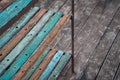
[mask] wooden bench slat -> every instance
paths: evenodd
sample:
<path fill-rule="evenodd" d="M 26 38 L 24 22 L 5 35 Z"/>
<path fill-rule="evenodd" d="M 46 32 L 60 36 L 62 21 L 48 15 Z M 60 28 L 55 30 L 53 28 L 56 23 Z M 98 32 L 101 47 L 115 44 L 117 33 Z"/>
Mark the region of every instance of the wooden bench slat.
<path fill-rule="evenodd" d="M 57 65 L 49 77 L 48 80 L 57 80 L 57 78 L 65 66 L 69 60 L 71 56 L 69 53 L 65 53 L 62 57 Z"/>
<path fill-rule="evenodd" d="M 22 77 L 22 79 L 26 80 L 30 80 L 29 79 L 31 76 L 39 66 L 42 62 L 46 56 L 47 56 L 51 49 L 49 48 L 47 48 L 41 56 L 35 63 L 28 71 L 27 73 L 26 71 L 26 76 Z M 19 75 L 14 77 L 18 78 L 16 79 L 19 79 Z"/>
<path fill-rule="evenodd" d="M 52 59 L 45 70 L 39 78 L 39 80 L 47 80 L 50 74 L 54 68 L 57 64 L 60 59 L 64 53 L 63 51 L 59 50 L 58 51 Z"/>
<path fill-rule="evenodd" d="M 57 49 L 52 49 L 45 58 L 43 62 L 42 62 L 34 73 L 31 77 L 30 80 L 38 80 L 39 77 L 45 69 L 49 63 L 50 61 L 56 53 L 57 51 Z"/>
<path fill-rule="evenodd" d="M 30 44 L 30 45 L 27 46 L 21 54 L 16 60 L 5 73 L 5 74 L 1 76 L 1 79 L 5 79 L 3 78 L 7 79 L 11 79 L 20 68 L 27 60 L 32 54 L 35 50 L 40 44 L 47 35 L 52 29 L 56 24 L 60 18 L 61 18 L 62 14 L 61 12 L 56 12 L 55 14 L 45 26 L 36 37 Z"/>
<path fill-rule="evenodd" d="M 46 11 L 45 9 L 41 9 L 28 23 L 13 37 L 0 51 L 0 61 L 3 60 L 6 55 L 14 48 L 23 37 L 25 37 L 28 32 L 35 26 L 39 19 L 43 16 Z M 20 34 L 20 35 L 19 36 L 19 34 Z"/>
<path fill-rule="evenodd" d="M 33 18 L 33 16 L 39 9 L 39 7 L 35 7 L 33 8 L 26 14 L 25 15 L 22 19 L 23 20 L 17 21 L 19 22 L 15 25 L 17 26 L 14 26 L 6 33 L 0 38 L 0 48 L 1 48 L 14 36 L 25 24 L 29 21 L 32 16 Z"/>
<path fill-rule="evenodd" d="M 2 12 L 0 14 L 0 29 L 14 17 L 21 11 L 24 9 L 22 8 L 24 8 L 33 0 L 18 0 L 16 1 L 12 4 L 6 9 Z"/>
<path fill-rule="evenodd" d="M 60 20 L 53 30 L 49 33 L 51 34 L 48 34 L 48 35 L 44 41 L 41 45 L 41 47 L 40 45 L 36 52 L 31 56 L 33 57 L 30 57 L 30 58 L 23 66 L 20 70 L 16 75 L 14 79 L 15 80 L 17 80 L 20 76 L 20 78 L 27 73 L 24 72 L 28 72 L 27 71 L 33 64 L 34 66 L 35 60 L 36 62 L 38 58 L 39 59 L 41 56 L 44 50 L 46 50 L 46 49 L 51 42 L 53 41 L 56 36 L 60 31 L 63 26 L 68 20 L 70 17 L 70 15 L 64 15 Z"/>
<path fill-rule="evenodd" d="M 37 24 L 26 36 L 26 37 L 21 40 L 17 45 L 5 58 L 5 60 L 4 58 L 0 65 L 1 71 L 0 69 L 0 73 L 4 71 L 15 59 L 20 53 L 23 49 L 24 51 L 24 49 L 29 43 L 36 35 L 38 32 L 39 34 L 39 32 L 45 24 L 53 14 L 54 12 L 50 10 L 49 12 L 48 10 L 48 12 Z M 37 38 L 36 41 L 38 40 Z M 41 36 L 41 33 L 40 34 Z"/>

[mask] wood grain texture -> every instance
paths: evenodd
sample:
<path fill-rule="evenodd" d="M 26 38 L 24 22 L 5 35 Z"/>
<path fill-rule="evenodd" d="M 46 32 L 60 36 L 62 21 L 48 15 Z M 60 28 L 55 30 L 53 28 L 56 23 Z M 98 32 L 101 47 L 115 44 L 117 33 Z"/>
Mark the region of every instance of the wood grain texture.
<path fill-rule="evenodd" d="M 64 70 L 68 73 L 64 76 L 64 79 L 66 80 L 75 79 L 79 79 L 81 76 L 86 65 L 87 65 L 87 60 L 88 62 L 89 57 L 94 50 L 96 46 L 99 42 L 99 41 L 103 34 L 106 29 L 105 25 L 106 26 L 108 26 L 111 21 L 114 17 L 114 15 L 116 12 L 119 6 L 119 3 L 117 3 L 117 8 L 116 5 L 109 4 L 106 8 L 105 12 L 103 12 L 105 13 L 101 15 L 101 14 L 103 10 L 102 3 L 99 3 L 98 7 L 96 7 L 85 24 L 81 30 L 80 29 L 79 33 L 75 39 L 75 52 L 76 50 L 75 55 L 76 53 L 75 58 L 76 60 L 74 61 L 78 63 L 75 63 L 75 70 L 77 74 L 78 75 L 73 75 L 71 72 L 71 68 L 68 67 L 68 68 Z M 66 49 L 68 50 L 66 51 L 70 51 L 71 49 L 71 47 L 70 47 Z M 63 46 L 62 45 L 62 49 L 64 49 L 65 46 Z M 70 41 L 65 41 L 68 42 Z M 69 73 L 68 71 L 69 68 Z M 67 43 L 66 45 L 68 45 Z"/>
<path fill-rule="evenodd" d="M 49 80 L 56 80 L 61 72 L 62 72 L 63 69 L 71 57 L 72 56 L 68 53 L 65 53 L 62 57 L 57 65 L 50 75 L 48 79 Z"/>
<path fill-rule="evenodd" d="M 23 18 L 19 21 L 18 22 L 16 25 L 17 26 L 15 26 L 10 29 L 9 30 L 8 32 L 3 35 L 0 39 L 0 49 L 14 36 L 26 23 L 30 20 L 39 9 L 39 7 L 35 7 L 33 8 L 26 14 L 25 14 Z"/>
<path fill-rule="evenodd" d="M 1 12 L 8 6 L 12 3 L 13 3 L 14 0 L 1 0 L 0 3 L 0 12 Z"/>
<path fill-rule="evenodd" d="M 2 79 L 11 79 L 16 73 L 23 65 L 34 52 L 42 42 L 44 39 L 55 26 L 63 14 L 60 12 L 56 12 L 48 22 L 42 29 L 38 34 L 31 42 L 23 51 L 11 65 L 7 71 L 0 77 Z M 17 68 L 14 68 L 15 67 Z"/>
<path fill-rule="evenodd" d="M 37 25 L 38 20 L 43 16 L 46 11 L 45 9 L 41 9 L 28 23 L 15 35 L 16 36 L 12 38 L 0 51 L 0 61 L 13 49 L 22 38 L 26 36 L 26 35 L 35 25 L 36 23 Z M 20 35 L 19 36 L 19 34 L 20 34 Z"/>
<path fill-rule="evenodd" d="M 38 80 L 39 77 L 45 69 L 53 57 L 56 53 L 57 49 L 52 49 L 52 51 L 50 51 L 50 52 L 46 57 L 43 62 L 42 62 L 34 73 L 31 77 L 30 80 Z"/>
<path fill-rule="evenodd" d="M 6 24 L 13 18 L 21 11 L 33 0 L 24 0 L 26 1 L 22 0 L 16 0 L 16 1 L 3 11 L 0 13 L 0 23 L 1 21 L 0 25 L 0 29 Z M 9 15 L 10 14 L 12 15 Z"/>
<path fill-rule="evenodd" d="M 91 56 L 88 62 L 88 67 L 85 73 L 86 73 L 86 79 L 94 79 L 98 72 L 102 64 L 110 49 L 119 31 L 119 27 L 120 23 L 119 24 L 120 17 L 120 13 L 119 15 L 120 11 L 119 9 L 118 11 L 115 16 L 115 17 L 111 23 L 109 27 L 104 34 L 104 35 L 101 39 L 99 43 Z"/>
<path fill-rule="evenodd" d="M 43 52 L 50 44 L 51 42 L 52 44 L 52 42 L 55 38 L 56 36 L 60 31 L 63 26 L 68 20 L 70 17 L 70 15 L 64 15 L 60 20 L 56 26 L 55 25 L 55 29 L 54 27 L 53 29 L 50 33 L 49 35 L 48 33 L 48 35 L 45 39 L 41 45 L 37 50 L 32 56 L 31 58 L 30 56 L 30 58 L 23 66 L 20 70 L 16 75 L 19 75 L 19 77 L 23 77 L 21 76 L 24 75 L 27 70 L 33 65 L 34 65 L 35 61 L 39 59 Z M 15 80 L 18 78 L 16 76 Z"/>
<path fill-rule="evenodd" d="M 24 77 L 23 75 L 22 80 L 28 80 L 39 66 L 42 62 L 44 59 L 52 49 L 48 48 L 47 48 L 37 61 L 35 63 L 28 71 L 27 70 L 25 75 L 24 73 Z M 18 76 L 19 76 L 19 75 L 18 74 Z M 16 76 L 15 75 L 15 77 L 16 77 Z M 18 77 L 17 78 L 18 80 Z"/>
<path fill-rule="evenodd" d="M 51 73 L 54 69 L 60 59 L 64 53 L 64 52 L 60 50 L 59 49 L 51 60 L 49 64 L 48 65 L 39 78 L 39 80 L 47 80 Z"/>

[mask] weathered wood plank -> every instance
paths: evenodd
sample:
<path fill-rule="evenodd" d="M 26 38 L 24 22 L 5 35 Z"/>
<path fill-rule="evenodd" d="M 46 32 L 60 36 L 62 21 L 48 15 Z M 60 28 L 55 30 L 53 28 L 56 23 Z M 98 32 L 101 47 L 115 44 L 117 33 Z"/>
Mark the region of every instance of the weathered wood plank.
<path fill-rule="evenodd" d="M 26 14 L 24 16 L 22 19 L 23 20 L 17 21 L 19 22 L 15 25 L 17 26 L 14 26 L 5 34 L 0 38 L 0 49 L 14 36 L 27 22 L 32 18 L 30 17 L 34 17 L 33 16 L 39 9 L 39 7 L 35 7 L 33 8 Z"/>
<path fill-rule="evenodd" d="M 11 4 L 14 0 L 1 0 L 0 3 L 0 12 L 4 10 L 7 6 Z"/>
<path fill-rule="evenodd" d="M 120 49 L 119 51 L 120 47 L 120 32 L 119 32 L 116 39 L 115 40 L 109 52 L 108 53 L 107 57 L 105 59 L 105 61 L 104 61 L 102 66 L 98 74 L 95 79 L 98 80 L 113 80 L 114 76 L 120 61 Z"/>
<path fill-rule="evenodd" d="M 120 11 L 120 10 L 116 13 L 115 17 L 111 23 L 109 27 L 104 34 L 95 50 L 94 51 L 91 56 L 88 63 L 88 67 L 86 71 L 87 71 L 85 75 L 86 75 L 86 79 L 90 79 L 90 80 L 94 79 L 98 72 L 100 67 L 101 67 L 102 63 L 110 48 L 114 41 L 114 40 L 116 37 L 119 31 L 119 26 L 120 28 L 119 24 L 120 25 L 119 21 L 120 19 L 120 13 L 119 15 Z"/>
<path fill-rule="evenodd" d="M 47 48 L 43 53 L 41 56 L 35 63 L 26 73 L 23 78 L 23 76 L 22 75 L 22 80 L 29 80 L 29 79 L 38 67 L 42 62 L 44 59 L 48 54 L 51 50 L 50 48 Z M 17 79 L 21 80 L 21 77 L 19 77 L 23 74 L 19 74 L 18 73 L 14 76 L 13 80 L 19 80 Z M 20 71 L 18 72 L 20 73 Z M 24 69 L 25 69 L 25 68 L 24 67 Z"/>
<path fill-rule="evenodd" d="M 24 8 L 33 0 L 17 0 L 7 8 L 2 12 L 0 14 L 0 29 L 14 17 L 21 11 L 24 9 L 22 8 Z"/>
<path fill-rule="evenodd" d="M 115 5 L 109 4 L 106 8 L 104 13 L 101 17 L 101 14 L 103 10 L 103 5 L 100 5 L 100 3 L 93 12 L 92 14 L 84 26 L 85 27 L 80 30 L 78 35 L 76 39 L 75 40 L 75 46 L 76 44 L 75 51 L 76 51 L 75 54 L 75 62 L 78 62 L 76 63 L 75 64 L 75 71 L 77 74 L 72 76 L 72 75 L 70 70 L 72 69 L 69 69 L 69 73 L 67 69 L 66 68 L 67 72 L 67 75 L 66 73 L 67 79 L 65 77 L 65 80 L 69 80 L 70 78 L 72 79 L 76 79 L 80 78 L 82 73 L 85 68 L 85 67 L 87 64 L 89 57 L 94 50 L 100 39 L 106 29 L 106 25 L 107 27 L 111 21 L 112 18 L 113 20 L 113 17 L 117 10 L 119 6 L 119 3 L 116 4 Z M 70 48 L 70 46 L 68 50 L 72 49 Z"/>
<path fill-rule="evenodd" d="M 22 77 L 24 74 L 25 76 L 25 74 L 29 68 L 33 65 L 34 65 L 35 61 L 37 61 L 41 56 L 44 50 L 48 47 L 51 42 L 52 44 L 52 42 L 55 38 L 56 36 L 60 31 L 63 26 L 68 20 L 70 17 L 70 15 L 64 15 L 60 20 L 58 23 L 55 27 L 54 29 L 53 27 L 53 29 L 43 42 L 41 45 L 41 47 L 40 45 L 36 52 L 31 56 L 33 57 L 30 57 L 30 58 L 23 66 L 20 70 L 16 75 L 19 75 L 17 76 Z M 14 78 L 17 79 L 17 78 L 18 77 Z"/>
<path fill-rule="evenodd" d="M 62 57 L 57 65 L 53 71 L 48 79 L 49 80 L 56 80 L 63 69 L 69 60 L 71 56 L 69 53 L 65 53 Z"/>
<path fill-rule="evenodd" d="M 1 71 L 0 69 L 0 73 L 4 71 L 4 69 L 6 69 L 15 59 L 21 52 L 22 51 L 23 51 L 25 47 L 29 44 L 30 41 L 31 43 L 31 39 L 32 41 L 34 37 L 39 33 L 46 23 L 50 18 L 53 14 L 54 12 L 50 10 L 50 12 L 49 10 L 47 14 L 45 14 L 45 15 L 36 25 L 25 37 L 26 38 L 23 38 L 11 52 L 3 59 L 0 65 Z M 9 58 L 9 62 L 8 60 Z"/>
<path fill-rule="evenodd" d="M 118 68 L 115 75 L 113 80 L 120 80 L 120 64 L 119 62 Z"/>
<path fill-rule="evenodd" d="M 41 9 L 28 23 L 13 37 L 0 51 L 0 61 L 4 59 L 7 54 L 17 45 L 19 41 L 21 41 L 22 38 L 25 37 L 28 32 L 36 25 L 38 21 L 43 15 L 46 11 L 45 9 Z M 20 34 L 20 35 L 19 36 L 19 34 Z"/>
<path fill-rule="evenodd" d="M 31 76 L 30 80 L 38 80 L 39 77 L 45 69 L 49 63 L 50 61 L 56 53 L 57 51 L 57 49 L 52 49 L 49 54 L 48 54 L 44 60 L 39 66 L 32 76 Z"/>
<path fill-rule="evenodd" d="M 16 73 L 23 65 L 27 60 L 33 53 L 41 43 L 48 34 L 53 28 L 57 23 L 63 14 L 60 12 L 56 12 L 50 20 L 45 26 L 45 27 L 42 28 L 42 29 L 38 34 L 24 50 L 20 55 L 21 56 L 17 57 L 16 61 L 13 62 L 9 68 L 0 78 L 3 79 L 11 79 Z M 13 55 L 14 57 L 14 54 Z M 14 68 L 15 67 L 17 68 Z"/>
<path fill-rule="evenodd" d="M 64 53 L 63 51 L 59 50 L 57 52 L 52 59 L 48 65 L 39 78 L 39 80 L 47 80 L 50 75 L 50 74 L 53 70 L 62 56 Z"/>

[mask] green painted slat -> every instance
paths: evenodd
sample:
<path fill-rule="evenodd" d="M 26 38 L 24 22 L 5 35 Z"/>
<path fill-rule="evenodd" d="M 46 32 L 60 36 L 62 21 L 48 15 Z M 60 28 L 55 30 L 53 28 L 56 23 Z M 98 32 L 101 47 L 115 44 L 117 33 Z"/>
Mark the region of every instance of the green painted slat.
<path fill-rule="evenodd" d="M 4 11 L 0 13 L 0 29 L 13 18 L 21 11 L 24 9 L 22 8 L 24 8 L 33 0 L 17 0 L 6 9 Z"/>
<path fill-rule="evenodd" d="M 9 66 L 20 53 L 29 43 L 37 34 L 38 32 L 39 34 L 39 32 L 46 23 L 50 18 L 53 14 L 54 12 L 51 10 L 49 10 L 42 18 L 36 25 L 25 37 L 26 38 L 23 38 L 13 50 L 6 56 L 0 64 L 0 74 Z"/>
<path fill-rule="evenodd" d="M 71 56 L 69 53 L 65 53 L 67 54 L 63 55 L 61 59 L 60 60 L 60 61 L 55 68 L 48 79 L 49 80 L 57 80 L 57 78 L 65 66 L 69 60 Z"/>
<path fill-rule="evenodd" d="M 47 80 L 50 74 L 54 68 L 57 64 L 60 59 L 64 53 L 63 51 L 59 50 L 52 59 L 45 70 L 40 77 L 39 80 Z"/>
<path fill-rule="evenodd" d="M 0 79 L 7 80 L 11 79 L 22 66 L 32 54 L 41 43 L 48 34 L 53 28 L 61 17 L 62 15 L 62 13 L 58 12 L 55 13 L 55 14 L 45 26 L 35 38 L 24 50 L 16 60 L 16 61 L 12 63 L 12 64 L 9 68 L 0 78 Z"/>
<path fill-rule="evenodd" d="M 48 48 L 42 55 L 35 63 L 29 71 L 28 69 L 28 73 L 27 71 L 26 75 L 24 79 L 26 80 L 30 80 L 29 79 L 34 72 L 39 66 L 44 59 L 46 57 L 50 50 L 50 48 Z"/>
<path fill-rule="evenodd" d="M 2 48 L 14 35 L 27 23 L 30 19 L 39 9 L 39 7 L 35 7 L 33 8 L 26 14 L 25 15 L 22 20 L 19 21 L 16 25 L 17 26 L 13 26 L 11 29 L 10 28 L 8 32 L 3 35 L 0 39 L 0 48 Z"/>

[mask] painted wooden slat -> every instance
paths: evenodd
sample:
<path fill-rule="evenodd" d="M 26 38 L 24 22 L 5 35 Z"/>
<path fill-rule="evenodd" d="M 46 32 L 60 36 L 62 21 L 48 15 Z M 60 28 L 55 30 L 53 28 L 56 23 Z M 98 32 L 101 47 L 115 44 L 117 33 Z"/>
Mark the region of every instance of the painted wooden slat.
<path fill-rule="evenodd" d="M 63 69 L 69 60 L 71 56 L 69 53 L 65 53 L 60 60 L 60 61 L 55 68 L 48 79 L 49 80 L 57 80 L 57 76 L 58 77 L 60 73 Z"/>
<path fill-rule="evenodd" d="M 31 76 L 30 80 L 38 80 L 39 77 L 45 69 L 49 63 L 50 61 L 56 53 L 57 51 L 57 49 L 52 49 L 48 54 L 44 60 L 39 66 L 32 76 Z"/>
<path fill-rule="evenodd" d="M 55 38 L 56 36 L 59 32 L 65 23 L 66 22 L 67 22 L 70 17 L 70 15 L 64 15 L 60 20 L 56 26 L 55 27 L 46 38 L 42 44 L 41 43 L 41 47 L 40 45 L 39 48 L 37 50 L 30 58 L 23 66 L 20 70 L 16 75 L 17 76 L 21 77 L 27 73 L 25 73 L 27 70 L 28 69 L 33 65 L 34 65 L 35 61 L 37 61 L 41 56 L 44 50 L 46 50 L 46 49 L 51 42 L 52 44 L 52 42 Z M 18 77 L 15 77 L 14 80 L 17 80 Z"/>
<path fill-rule="evenodd" d="M 42 62 L 46 56 L 47 56 L 50 50 L 50 48 L 49 48 L 46 50 L 45 51 L 41 56 L 35 63 L 28 71 L 26 74 L 26 77 L 25 75 L 24 80 L 29 80 L 29 79 L 31 76 L 39 66 Z M 19 75 L 15 77 L 18 79 L 19 77 Z"/>
<path fill-rule="evenodd" d="M 21 11 L 24 9 L 22 8 L 24 8 L 33 0 L 18 0 L 16 1 L 7 8 L 7 9 L 0 13 L 0 29 L 14 17 Z"/>
<path fill-rule="evenodd" d="M 6 55 L 17 45 L 19 41 L 21 41 L 22 38 L 26 36 L 26 34 L 35 26 L 33 25 L 37 25 L 36 24 L 39 20 L 44 14 L 46 11 L 45 9 L 41 9 L 28 23 L 13 37 L 0 51 L 0 61 L 5 58 Z"/>
<path fill-rule="evenodd" d="M 54 12 L 50 10 L 49 12 L 48 10 L 48 12 L 36 25 L 26 36 L 26 37 L 21 40 L 23 41 L 20 41 L 16 47 L 6 56 L 0 64 L 0 73 L 2 73 L 14 60 L 20 53 L 29 43 L 34 37 L 42 28 L 49 19 L 53 14 Z"/>
<path fill-rule="evenodd" d="M 25 14 L 24 18 L 17 23 L 16 26 L 14 26 L 5 34 L 0 38 L 0 48 L 2 48 L 14 35 L 26 24 L 29 20 L 39 9 L 39 7 L 35 7 L 33 8 L 26 14 Z"/>
<path fill-rule="evenodd" d="M 55 54 L 55 55 L 48 65 L 47 67 L 40 77 L 39 80 L 47 80 L 50 74 L 55 67 L 62 56 L 64 52 L 60 50 Z"/>
<path fill-rule="evenodd" d="M 30 44 L 30 45 L 27 46 L 21 54 L 16 60 L 5 73 L 5 74 L 0 77 L 3 79 L 5 78 L 6 79 L 11 79 L 20 68 L 27 60 L 32 54 L 41 43 L 43 40 L 47 35 L 53 28 L 61 17 L 62 15 L 62 13 L 60 12 L 56 12 L 55 14 L 45 26 L 35 38 Z M 14 68 L 15 67 L 17 68 Z"/>

